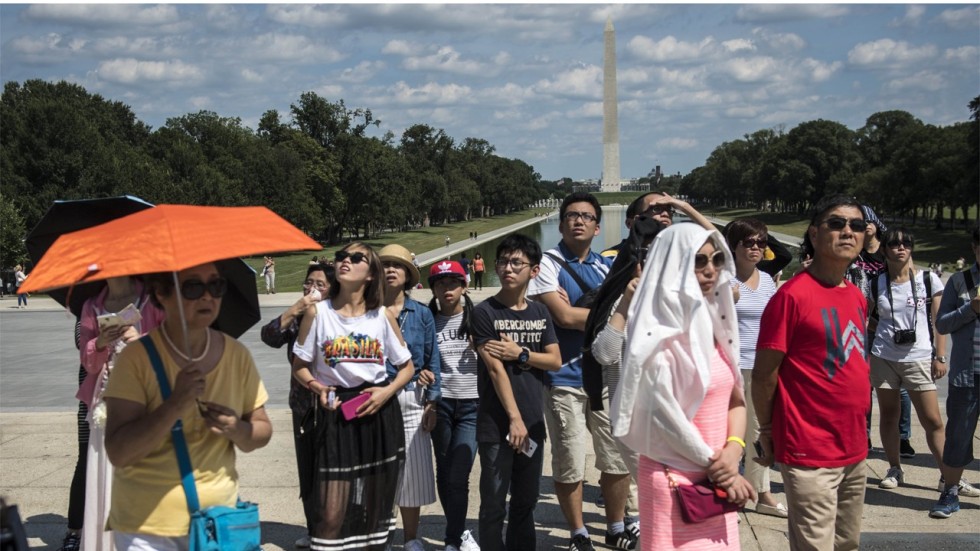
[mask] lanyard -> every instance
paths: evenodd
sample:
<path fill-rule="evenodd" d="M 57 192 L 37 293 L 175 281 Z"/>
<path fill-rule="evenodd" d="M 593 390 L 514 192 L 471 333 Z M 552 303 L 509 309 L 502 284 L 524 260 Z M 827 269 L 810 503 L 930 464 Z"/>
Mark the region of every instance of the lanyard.
<path fill-rule="evenodd" d="M 909 268 L 909 277 L 913 301 L 913 317 L 911 330 L 916 331 L 917 315 L 917 303 L 916 288 L 915 273 L 912 268 Z M 885 272 L 887 291 L 887 296 L 891 312 L 891 317 L 894 324 L 895 318 L 891 285 L 890 273 L 886 268 Z"/>

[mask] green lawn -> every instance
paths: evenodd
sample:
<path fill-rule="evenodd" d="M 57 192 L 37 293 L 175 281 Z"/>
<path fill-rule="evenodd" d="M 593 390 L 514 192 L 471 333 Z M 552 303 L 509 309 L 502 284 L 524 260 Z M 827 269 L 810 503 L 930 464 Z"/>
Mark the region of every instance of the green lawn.
<path fill-rule="evenodd" d="M 549 211 L 549 209 L 529 209 L 508 214 L 485 218 L 476 218 L 467 221 L 403 232 L 380 234 L 365 241 L 377 250 L 388 244 L 397 243 L 416 253 L 426 252 L 444 246 L 447 234 L 453 243 L 469 239 L 469 234 L 474 231 L 481 234 L 528 219 Z M 333 254 L 343 246 L 338 245 L 328 247 L 320 251 L 306 251 L 299 253 L 289 253 L 273 256 L 276 263 L 276 289 L 284 292 L 300 290 L 309 262 L 313 256 L 332 258 Z M 262 257 L 253 257 L 243 259 L 260 274 L 263 263 Z M 258 285 L 259 293 L 265 293 L 264 281 L 260 278 Z"/>

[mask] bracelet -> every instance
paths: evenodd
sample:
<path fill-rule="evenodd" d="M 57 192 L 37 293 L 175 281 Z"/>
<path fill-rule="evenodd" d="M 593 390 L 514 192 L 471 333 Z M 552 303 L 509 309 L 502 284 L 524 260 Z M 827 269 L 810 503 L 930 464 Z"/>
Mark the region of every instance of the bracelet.
<path fill-rule="evenodd" d="M 734 442 L 741 446 L 744 450 L 746 448 L 746 444 L 744 440 L 742 438 L 735 436 L 729 436 L 726 441 L 726 443 L 729 442 Z"/>

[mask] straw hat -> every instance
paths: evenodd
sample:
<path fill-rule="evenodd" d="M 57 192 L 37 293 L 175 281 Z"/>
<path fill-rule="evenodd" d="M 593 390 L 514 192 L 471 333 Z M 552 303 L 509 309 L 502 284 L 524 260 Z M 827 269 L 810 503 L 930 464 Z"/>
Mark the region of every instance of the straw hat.
<path fill-rule="evenodd" d="M 419 283 L 420 277 L 419 271 L 412 261 L 412 255 L 409 250 L 402 246 L 397 244 L 390 244 L 381 249 L 379 255 L 381 262 L 394 262 L 404 267 L 407 273 L 408 280 L 407 285 L 408 288 L 413 288 Z"/>

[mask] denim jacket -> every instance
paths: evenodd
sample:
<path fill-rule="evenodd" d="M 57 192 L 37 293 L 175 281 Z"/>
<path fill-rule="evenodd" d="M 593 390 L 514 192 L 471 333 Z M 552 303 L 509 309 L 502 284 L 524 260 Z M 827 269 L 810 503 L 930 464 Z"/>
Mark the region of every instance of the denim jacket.
<path fill-rule="evenodd" d="M 406 297 L 403 308 L 397 319 L 404 339 L 411 353 L 415 371 L 410 383 L 404 388 L 409 389 L 413 388 L 422 369 L 429 369 L 435 376 L 435 381 L 426 391 L 426 402 L 439 401 L 441 397 L 441 358 L 437 342 L 434 318 L 429 308 L 416 300 Z M 386 367 L 389 381 L 393 381 L 398 371 L 394 365 L 386 361 Z"/>
<path fill-rule="evenodd" d="M 952 275 L 947 282 L 941 300 L 935 325 L 940 334 L 951 334 L 952 343 L 949 361 L 949 384 L 958 387 L 973 387 L 974 377 L 980 370 L 980 358 L 975 353 L 974 340 L 980 320 L 970 305 L 971 297 L 970 291 L 967 287 L 963 271 Z M 980 268 L 975 262 L 969 269 L 975 286 L 980 281 Z"/>

